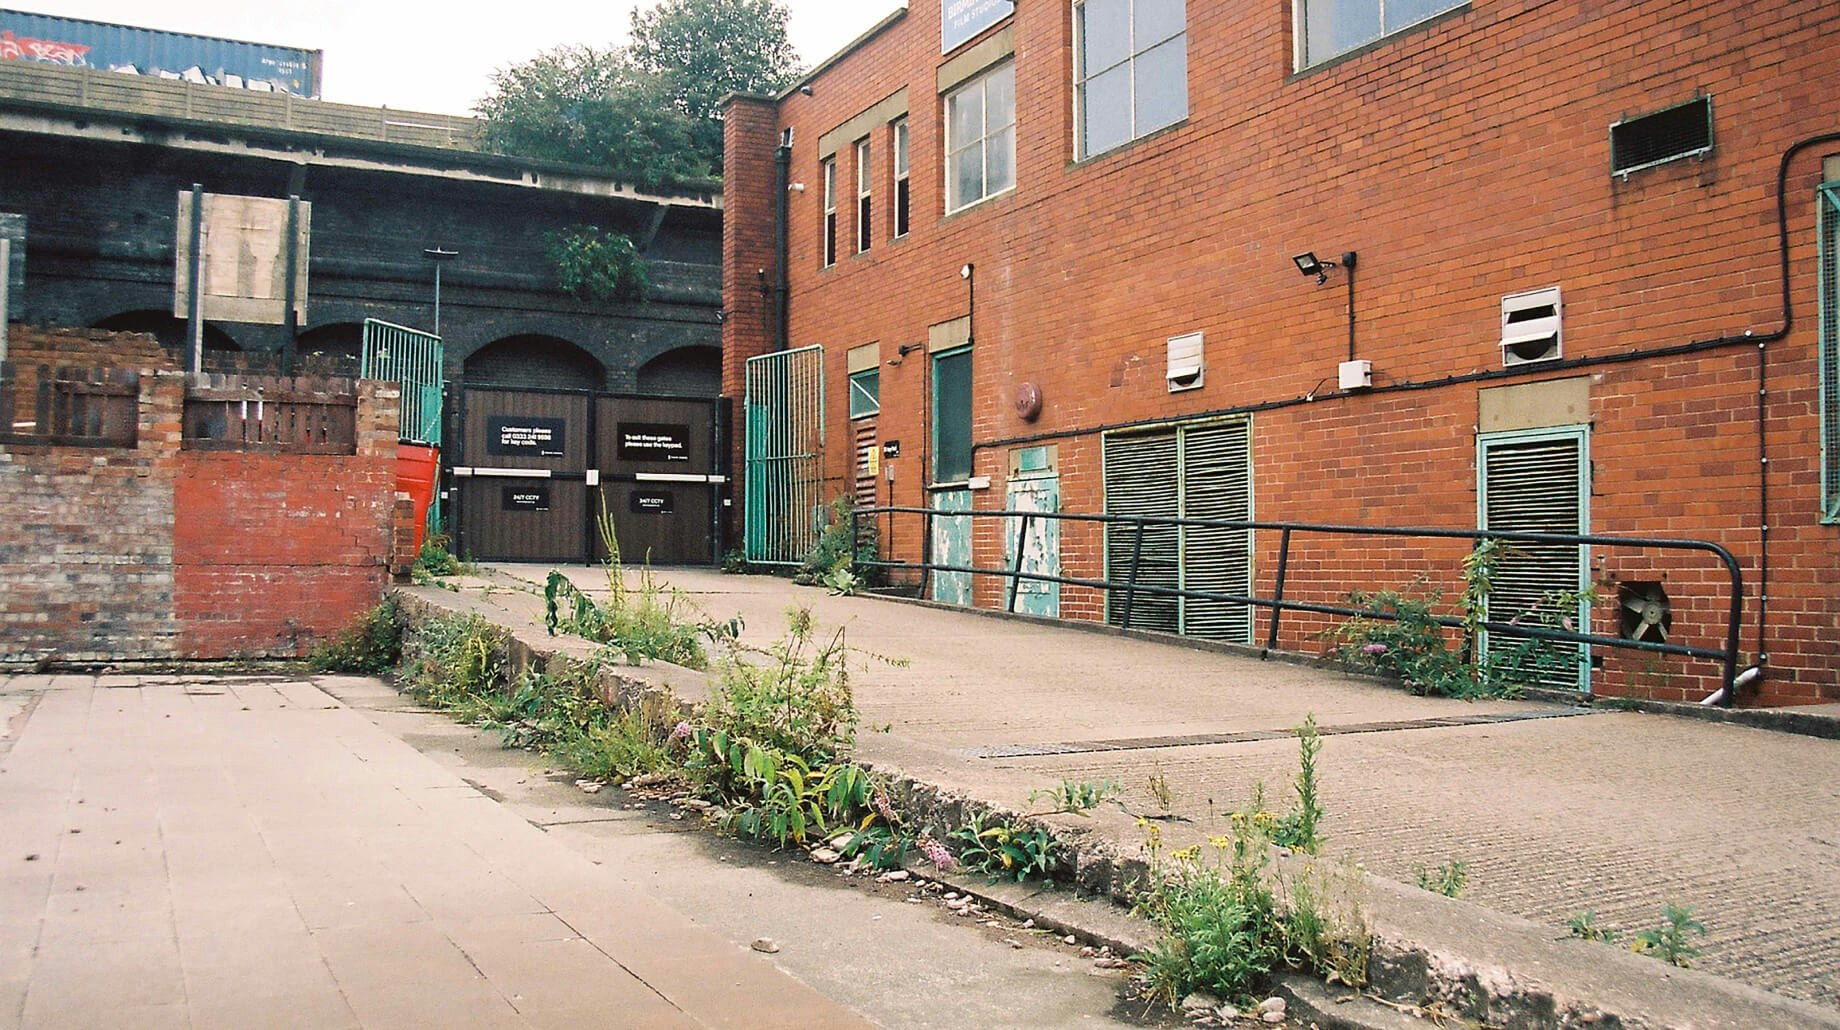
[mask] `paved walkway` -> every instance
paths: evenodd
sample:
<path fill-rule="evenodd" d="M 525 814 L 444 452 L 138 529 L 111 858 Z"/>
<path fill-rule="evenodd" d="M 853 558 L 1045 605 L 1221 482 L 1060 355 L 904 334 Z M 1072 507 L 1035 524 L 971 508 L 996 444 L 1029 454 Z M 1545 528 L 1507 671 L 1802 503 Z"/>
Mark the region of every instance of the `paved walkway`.
<path fill-rule="evenodd" d="M 1522 703 L 1467 703 L 1425 698 L 1336 673 L 1037 623 L 982 617 L 871 598 L 842 598 L 770 578 L 671 570 L 663 576 L 718 620 L 742 614 L 752 644 L 781 634 L 788 603 L 809 606 L 823 626 L 846 626 L 850 645 L 908 662 L 903 668 L 872 663 L 852 679 L 864 723 L 859 746 L 868 756 L 899 750 L 904 763 L 929 755 L 933 773 L 992 800 L 1026 808 L 1030 789 L 1051 787 L 1063 778 L 1118 781 L 1129 812 L 1156 812 L 1149 779 L 1163 776 L 1188 824 L 1172 830 L 1178 841 L 1224 831 L 1224 816 L 1261 780 L 1275 809 L 1287 803 L 1297 746 L 1274 735 L 1313 712 L 1328 736 L 1320 763 L 1329 847 L 1353 853 L 1372 873 L 1410 884 L 1416 868 L 1462 861 L 1469 874 L 1464 899 L 1551 926 L 1562 937 L 1566 918 L 1586 910 L 1625 933 L 1659 925 L 1663 903 L 1690 906 L 1708 929 L 1698 967 L 1835 1010 L 1840 1005 L 1840 743 L 1671 717 Z M 604 583 L 597 569 L 569 570 L 585 588 Z M 546 570 L 508 566 L 507 573 L 538 582 Z M 540 605 L 540 598 L 500 595 L 502 606 Z"/>
<path fill-rule="evenodd" d="M 282 678 L 204 681 L 137 677 L 0 676 L 0 1027 L 585 1027 L 854 1027 L 870 1025 L 748 952 L 689 922 L 496 803 L 312 683 Z"/>

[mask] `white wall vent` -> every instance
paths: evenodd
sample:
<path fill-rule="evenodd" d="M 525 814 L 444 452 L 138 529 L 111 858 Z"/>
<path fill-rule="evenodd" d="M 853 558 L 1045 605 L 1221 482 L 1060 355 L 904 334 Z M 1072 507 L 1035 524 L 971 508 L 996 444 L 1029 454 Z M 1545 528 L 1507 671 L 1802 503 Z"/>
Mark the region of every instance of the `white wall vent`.
<path fill-rule="evenodd" d="M 1505 367 L 1555 360 L 1562 356 L 1562 309 L 1560 288 L 1556 286 L 1502 297 L 1501 305 L 1502 334 L 1501 338 L 1502 360 Z"/>
<path fill-rule="evenodd" d="M 1166 377 L 1170 393 L 1200 388 L 1204 381 L 1204 333 L 1196 332 L 1167 339 L 1167 366 Z"/>

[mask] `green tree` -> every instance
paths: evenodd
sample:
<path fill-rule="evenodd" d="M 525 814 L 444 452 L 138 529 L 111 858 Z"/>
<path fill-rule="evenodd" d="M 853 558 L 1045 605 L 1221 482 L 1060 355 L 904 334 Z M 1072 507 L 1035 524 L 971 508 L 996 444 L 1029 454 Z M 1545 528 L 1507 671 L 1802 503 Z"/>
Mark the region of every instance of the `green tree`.
<path fill-rule="evenodd" d="M 662 79 L 674 105 L 689 121 L 693 143 L 700 158 L 719 172 L 721 167 L 723 138 L 719 107 L 721 99 L 734 92 L 772 93 L 787 87 L 800 73 L 800 61 L 787 36 L 789 11 L 781 0 L 664 0 L 649 10 L 633 12 L 630 57 L 639 68 Z"/>
<path fill-rule="evenodd" d="M 491 151 L 525 157 L 604 167 L 648 187 L 674 180 L 707 176 L 712 169 L 693 144 L 690 120 L 683 114 L 663 77 L 640 69 L 623 50 L 564 45 L 494 74 L 491 93 L 475 106 L 486 122 L 480 140 Z"/>

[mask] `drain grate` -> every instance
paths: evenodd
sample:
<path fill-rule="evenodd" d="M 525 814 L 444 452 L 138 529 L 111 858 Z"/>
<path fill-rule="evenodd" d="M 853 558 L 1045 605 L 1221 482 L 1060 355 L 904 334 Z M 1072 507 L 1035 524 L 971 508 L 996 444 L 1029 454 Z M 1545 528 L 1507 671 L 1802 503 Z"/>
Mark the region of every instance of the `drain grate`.
<path fill-rule="evenodd" d="M 1034 757 L 1246 743 L 1293 738 L 1294 730 L 1280 729 L 1170 736 L 1005 745 L 967 749 L 967 754 L 980 759 Z M 1514 712 L 1438 717 L 1415 720 L 1385 721 L 1319 727 L 1322 736 L 1332 736 L 1474 726 L 1571 717 L 1593 714 L 1595 709 L 1579 707 L 1535 712 Z"/>

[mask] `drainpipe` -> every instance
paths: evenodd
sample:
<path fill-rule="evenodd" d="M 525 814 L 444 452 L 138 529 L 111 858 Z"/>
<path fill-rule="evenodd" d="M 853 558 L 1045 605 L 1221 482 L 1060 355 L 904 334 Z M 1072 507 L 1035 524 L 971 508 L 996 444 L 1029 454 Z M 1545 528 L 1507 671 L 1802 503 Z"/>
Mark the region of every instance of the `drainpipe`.
<path fill-rule="evenodd" d="M 775 349 L 780 352 L 790 349 L 789 274 L 789 200 L 792 153 L 791 143 L 792 134 L 790 128 L 783 134 L 775 155 L 775 241 L 778 265 L 775 278 L 776 332 Z"/>

